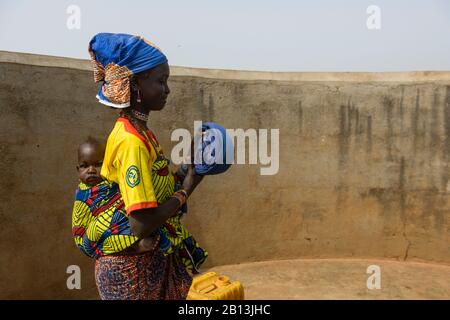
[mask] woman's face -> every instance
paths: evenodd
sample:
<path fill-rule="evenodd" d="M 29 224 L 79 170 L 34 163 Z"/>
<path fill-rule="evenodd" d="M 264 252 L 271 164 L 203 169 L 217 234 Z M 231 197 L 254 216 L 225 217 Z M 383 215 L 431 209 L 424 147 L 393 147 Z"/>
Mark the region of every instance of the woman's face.
<path fill-rule="evenodd" d="M 167 82 L 170 74 L 170 70 L 168 64 L 166 63 L 158 66 L 148 71 L 138 75 L 136 79 L 137 84 L 140 91 L 141 104 L 146 110 L 150 111 L 155 110 L 159 110 L 163 109 L 167 101 L 167 98 L 170 92 Z"/>

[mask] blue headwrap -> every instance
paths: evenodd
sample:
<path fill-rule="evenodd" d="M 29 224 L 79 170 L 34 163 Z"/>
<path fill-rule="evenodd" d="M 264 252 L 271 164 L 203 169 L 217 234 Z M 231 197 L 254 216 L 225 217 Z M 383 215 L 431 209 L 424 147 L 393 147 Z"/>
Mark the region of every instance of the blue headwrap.
<path fill-rule="evenodd" d="M 156 45 L 142 37 L 125 34 L 99 33 L 92 38 L 89 44 L 89 52 L 91 56 L 94 67 L 94 78 L 95 82 L 104 81 L 98 92 L 97 97 L 102 104 L 117 108 L 124 108 L 130 106 L 130 77 L 135 74 L 155 67 L 168 61 L 166 57 Z"/>

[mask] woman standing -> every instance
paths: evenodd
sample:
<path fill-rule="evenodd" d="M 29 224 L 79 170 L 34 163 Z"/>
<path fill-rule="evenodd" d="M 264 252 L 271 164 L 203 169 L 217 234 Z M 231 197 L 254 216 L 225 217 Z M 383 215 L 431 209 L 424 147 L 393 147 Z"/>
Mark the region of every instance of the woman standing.
<path fill-rule="evenodd" d="M 170 91 L 167 83 L 170 71 L 165 55 L 152 43 L 141 37 L 123 34 L 100 33 L 93 37 L 88 48 L 93 61 L 95 81 L 104 81 L 96 97 L 102 104 L 122 110 L 108 139 L 101 172 L 102 177 L 118 185 L 123 198 L 132 233 L 140 239 L 149 238 L 153 240 L 145 253 L 135 253 L 129 250 L 106 256 L 99 257 L 96 261 L 95 272 L 96 283 L 102 299 L 185 299 L 193 279 L 188 271 L 190 266 L 194 272 L 207 255 L 180 224 L 180 217 L 185 210 L 185 202 L 203 178 L 195 173 L 191 164 L 187 173 L 181 180 L 169 171 L 169 162 L 152 131 L 146 126 L 150 111 L 157 111 L 164 108 Z"/>

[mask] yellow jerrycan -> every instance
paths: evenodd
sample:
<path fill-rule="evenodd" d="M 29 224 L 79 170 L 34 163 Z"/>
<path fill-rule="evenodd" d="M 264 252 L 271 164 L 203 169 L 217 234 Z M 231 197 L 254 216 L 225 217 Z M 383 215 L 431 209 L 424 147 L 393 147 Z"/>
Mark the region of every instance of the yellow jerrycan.
<path fill-rule="evenodd" d="M 244 300 L 244 290 L 242 284 L 238 281 L 231 282 L 227 276 L 222 275 L 218 275 L 214 272 L 208 272 L 194 278 L 186 300 Z"/>

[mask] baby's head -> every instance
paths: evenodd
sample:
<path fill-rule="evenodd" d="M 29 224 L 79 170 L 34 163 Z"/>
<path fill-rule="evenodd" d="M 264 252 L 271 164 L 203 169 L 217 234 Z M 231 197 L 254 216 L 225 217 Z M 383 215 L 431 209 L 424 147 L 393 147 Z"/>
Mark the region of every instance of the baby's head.
<path fill-rule="evenodd" d="M 92 187 L 98 184 L 103 180 L 100 175 L 100 171 L 102 166 L 105 149 L 105 147 L 95 139 L 91 137 L 87 137 L 89 138 L 79 146 L 78 151 L 78 163 L 77 168 L 79 175 L 80 180 L 84 183 Z"/>

